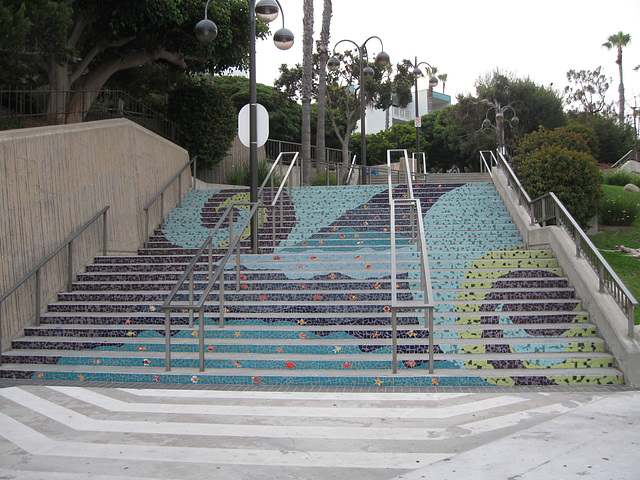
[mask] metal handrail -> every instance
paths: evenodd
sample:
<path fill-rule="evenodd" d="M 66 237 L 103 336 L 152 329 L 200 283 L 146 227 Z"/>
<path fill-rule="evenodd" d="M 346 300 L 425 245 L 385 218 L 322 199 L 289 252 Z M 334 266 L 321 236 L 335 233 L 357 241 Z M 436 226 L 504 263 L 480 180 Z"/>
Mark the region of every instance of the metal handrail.
<path fill-rule="evenodd" d="M 148 248 L 149 240 L 149 209 L 159 198 L 161 199 L 160 214 L 160 228 L 163 228 L 164 224 L 164 193 L 176 180 L 180 178 L 184 171 L 193 164 L 193 179 L 192 188 L 195 189 L 196 175 L 196 164 L 197 156 L 195 156 L 173 177 L 165 185 L 147 204 L 143 209 L 145 213 L 145 237 L 144 246 Z M 178 207 L 181 207 L 182 191 L 181 182 L 178 182 Z"/>
<path fill-rule="evenodd" d="M 1 308 L 4 301 L 30 278 L 35 274 L 36 280 L 36 291 L 34 296 L 35 304 L 35 325 L 40 326 L 41 308 L 41 277 L 40 272 L 43 267 L 62 250 L 66 247 L 68 249 L 67 264 L 67 274 L 66 291 L 71 291 L 73 278 L 73 241 L 99 218 L 103 216 L 103 230 L 102 247 L 103 255 L 107 255 L 107 242 L 108 238 L 107 223 L 107 212 L 111 206 L 106 206 L 79 229 L 28 273 L 8 290 L 0 296 L 0 366 L 2 363 L 2 329 Z"/>
<path fill-rule="evenodd" d="M 235 202 L 229 205 L 182 275 L 165 300 L 161 307 L 165 314 L 165 371 L 171 371 L 171 310 L 189 310 L 190 327 L 193 327 L 193 313 L 196 309 L 199 313 L 199 361 L 200 371 L 204 371 L 204 305 L 215 284 L 219 282 L 219 327 L 224 328 L 224 270 L 232 254 L 236 249 L 236 290 L 240 290 L 240 258 L 241 254 L 240 245 L 241 238 L 260 206 L 256 203 L 242 202 Z M 219 261 L 214 273 L 213 268 L 213 240 L 215 236 L 227 217 L 229 217 L 229 245 L 226 253 Z M 199 261 L 208 247 L 208 282 L 201 293 L 198 302 L 194 301 L 194 272 Z M 251 206 L 249 213 L 234 237 L 233 218 L 233 210 L 239 206 Z M 185 302 L 174 302 L 175 297 L 182 286 L 187 280 L 189 284 L 189 300 Z"/>
<path fill-rule="evenodd" d="M 497 160 L 493 151 L 480 151 L 480 172 L 489 174 L 491 178 L 493 178 L 492 169 L 493 166 L 497 166 Z M 491 157 L 487 160 L 487 156 Z"/>
<path fill-rule="evenodd" d="M 349 185 L 350 183 L 353 172 L 355 165 L 356 159 L 356 155 L 354 155 L 352 159 L 346 181 L 346 185 Z"/>
<path fill-rule="evenodd" d="M 274 249 L 276 245 L 276 217 L 275 213 L 278 202 L 280 202 L 279 216 L 280 228 L 284 226 L 284 200 L 283 191 L 289 182 L 289 199 L 293 200 L 293 190 L 289 181 L 292 173 L 298 161 L 299 156 L 299 152 L 281 152 L 273 164 L 269 172 L 259 189 L 257 198 L 259 202 L 265 203 L 262 197 L 265 186 L 270 180 L 272 192 L 274 187 L 273 180 L 273 174 L 279 164 L 280 170 L 282 176 L 282 169 L 285 155 L 294 155 L 285 174 L 282 179 L 275 196 L 271 199 L 271 203 L 265 205 L 272 210 L 272 245 Z"/>
<path fill-rule="evenodd" d="M 635 154 L 634 156 L 635 151 L 632 149 L 624 155 L 615 163 L 609 167 L 607 168 L 609 169 L 613 169 L 617 168 L 627 161 L 631 159 L 635 159 Z"/>
<path fill-rule="evenodd" d="M 390 208 L 390 216 L 391 244 L 390 248 L 391 268 L 392 356 L 392 373 L 397 374 L 397 311 L 402 309 L 425 310 L 425 325 L 429 330 L 429 373 L 434 374 L 434 322 L 433 317 L 434 303 L 425 231 L 420 200 L 415 198 L 411 178 L 408 155 L 406 150 L 387 150 L 388 178 L 388 192 Z M 396 237 L 395 215 L 396 207 L 410 207 L 411 240 L 416 245 L 420 260 L 421 286 L 424 297 L 423 301 L 399 301 L 397 292 Z M 392 152 L 402 152 L 407 180 L 407 198 L 393 199 L 392 177 L 390 165 Z"/>
<path fill-rule="evenodd" d="M 516 189 L 520 202 L 528 211 L 532 224 L 540 224 L 545 227 L 550 220 L 554 220 L 567 231 L 576 246 L 576 256 L 585 258 L 598 277 L 600 292 L 608 291 L 626 316 L 628 320 L 628 335 L 633 339 L 635 335 L 634 320 L 634 309 L 638 306 L 638 302 L 633 295 L 619 278 L 614 271 L 556 195 L 552 192 L 537 198 L 532 201 L 524 188 L 502 154 L 498 153 L 498 164 L 507 174 L 509 186 Z"/>

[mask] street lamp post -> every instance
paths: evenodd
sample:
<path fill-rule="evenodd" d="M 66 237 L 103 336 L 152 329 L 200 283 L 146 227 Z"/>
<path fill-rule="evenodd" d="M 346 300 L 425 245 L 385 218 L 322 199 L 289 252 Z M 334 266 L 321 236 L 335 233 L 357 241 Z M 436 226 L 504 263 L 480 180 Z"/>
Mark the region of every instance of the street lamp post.
<path fill-rule="evenodd" d="M 416 56 L 414 65 L 413 63 L 414 87 L 415 120 L 416 138 L 416 155 L 419 155 L 420 151 L 420 138 L 419 129 L 420 131 L 419 120 L 420 116 L 419 113 L 418 90 L 418 79 L 422 77 L 423 75 L 419 65 L 424 65 L 430 68 L 433 68 L 430 64 L 426 62 L 420 62 L 419 64 Z M 438 85 L 438 79 L 433 75 L 429 80 L 429 86 L 433 88 Z"/>
<path fill-rule="evenodd" d="M 375 63 L 379 66 L 385 66 L 389 64 L 390 60 L 389 55 L 384 52 L 384 48 L 382 40 L 376 36 L 370 36 L 361 46 L 351 40 L 345 39 L 341 40 L 335 44 L 333 51 L 333 56 L 327 63 L 327 68 L 331 71 L 337 71 L 340 67 L 340 60 L 336 56 L 336 49 L 340 43 L 346 42 L 354 45 L 358 49 L 360 81 L 360 117 L 361 139 L 361 165 L 365 168 L 367 164 L 366 157 L 366 129 L 365 120 L 366 116 L 365 105 L 365 93 L 364 84 L 365 78 L 373 78 L 375 71 L 369 66 L 364 67 L 364 60 L 367 55 L 366 45 L 369 40 L 374 39 L 380 40 L 382 51 L 376 57 Z"/>
<path fill-rule="evenodd" d="M 249 106 L 250 170 L 250 203 L 258 203 L 258 156 L 257 133 L 257 95 L 256 72 L 256 27 L 255 23 L 256 17 L 264 23 L 269 23 L 276 19 L 282 9 L 279 0 L 259 0 L 256 4 L 256 0 L 247 0 L 249 11 L 249 28 L 250 46 L 249 50 L 250 94 Z M 217 37 L 218 30 L 214 22 L 207 19 L 207 11 L 210 0 L 207 0 L 205 7 L 205 18 L 198 23 L 195 28 L 195 34 L 198 39 L 205 43 L 211 42 Z M 284 27 L 284 13 L 282 13 L 283 27 L 274 33 L 274 42 L 277 48 L 284 50 L 290 49 L 294 42 L 294 36 L 292 32 Z M 258 215 L 252 218 L 251 229 L 251 248 L 254 254 L 258 252 Z"/>
<path fill-rule="evenodd" d="M 498 152 L 506 156 L 507 155 L 505 143 L 505 121 L 512 129 L 519 124 L 519 119 L 516 115 L 516 113 L 511 104 L 502 107 L 498 101 L 490 102 L 486 99 L 482 101 L 490 106 L 488 111 L 487 111 L 485 119 L 482 124 L 482 129 L 496 128 L 496 138 L 498 146 Z M 489 114 L 492 110 L 495 111 L 495 121 L 496 125 L 494 126 L 489 118 Z M 511 119 L 505 119 L 505 113 L 510 110 L 512 114 Z"/>

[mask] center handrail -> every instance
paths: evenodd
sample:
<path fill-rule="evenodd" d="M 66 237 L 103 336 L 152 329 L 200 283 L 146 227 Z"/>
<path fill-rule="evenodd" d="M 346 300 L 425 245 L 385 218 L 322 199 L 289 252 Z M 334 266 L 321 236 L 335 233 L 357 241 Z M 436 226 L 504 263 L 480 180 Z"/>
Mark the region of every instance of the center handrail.
<path fill-rule="evenodd" d="M 425 325 L 429 330 L 429 373 L 434 374 L 434 321 L 433 317 L 434 303 L 425 231 L 420 199 L 415 198 L 411 178 L 408 155 L 406 150 L 387 150 L 388 180 L 388 194 L 390 207 L 391 277 L 392 348 L 392 372 L 397 374 L 397 311 L 403 309 L 425 310 Z M 399 301 L 398 296 L 396 279 L 397 275 L 397 259 L 395 213 L 397 207 L 410 207 L 411 242 L 416 246 L 420 260 L 421 287 L 423 294 L 423 301 Z M 395 152 L 400 152 L 404 154 L 402 163 L 405 169 L 407 181 L 407 196 L 399 199 L 394 198 L 391 171 L 391 155 Z"/>
<path fill-rule="evenodd" d="M 257 197 L 259 202 L 261 202 L 272 210 L 272 245 L 274 249 L 276 245 L 276 217 L 275 213 L 278 202 L 280 202 L 279 219 L 280 229 L 284 224 L 284 199 L 283 192 L 289 182 L 289 200 L 293 201 L 293 189 L 290 181 L 292 173 L 298 162 L 299 152 L 281 152 L 273 164 L 259 189 Z M 270 203 L 264 202 L 263 195 L 266 186 L 270 181 L 272 193 L 274 186 L 274 174 L 277 167 L 280 166 L 280 172 L 282 172 L 282 168 L 284 161 L 284 156 L 294 155 L 285 174 L 282 178 L 275 196 L 273 196 Z"/>
<path fill-rule="evenodd" d="M 257 211 L 261 207 L 258 203 L 253 204 L 249 202 L 233 202 L 226 209 L 171 291 L 160 308 L 165 312 L 165 371 L 171 371 L 171 310 L 188 310 L 190 326 L 193 327 L 193 313 L 196 309 L 199 313 L 199 357 L 200 371 L 204 371 L 204 306 L 215 284 L 219 282 L 219 326 L 224 328 L 224 315 L 225 311 L 224 300 L 224 270 L 232 254 L 236 249 L 236 289 L 239 290 L 240 274 L 240 242 L 244 233 Z M 229 226 L 229 242 L 226 253 L 218 262 L 217 268 L 213 272 L 213 240 L 227 218 Z M 198 263 L 208 247 L 208 283 L 201 292 L 198 300 L 194 302 L 194 272 Z M 251 206 L 248 214 L 234 236 L 233 219 L 233 211 L 240 206 Z M 189 285 L 188 302 L 175 302 L 175 296 L 188 279 Z"/>
<path fill-rule="evenodd" d="M 498 153 L 497 160 L 498 166 L 506 173 L 508 185 L 515 190 L 521 205 L 525 207 L 533 224 L 540 224 L 545 227 L 549 221 L 555 220 L 569 235 L 575 244 L 577 257 L 582 257 L 587 261 L 598 277 L 600 292 L 608 291 L 626 316 L 628 321 L 628 334 L 630 338 L 635 338 L 634 309 L 638 306 L 638 302 L 614 271 L 572 216 L 557 196 L 552 192 L 531 200 L 529 196 L 503 155 Z"/>
<path fill-rule="evenodd" d="M 179 178 L 180 178 L 184 171 L 192 165 L 194 165 L 193 172 L 193 181 L 192 188 L 195 189 L 196 173 L 196 164 L 197 156 L 194 156 L 177 174 L 172 177 L 158 193 L 142 208 L 145 213 L 145 237 L 144 246 L 148 248 L 149 240 L 149 210 L 154 203 L 160 198 L 161 199 L 160 212 L 160 228 L 163 228 L 164 222 L 164 192 Z M 182 187 L 181 182 L 178 182 L 178 207 L 181 207 L 182 191 Z"/>

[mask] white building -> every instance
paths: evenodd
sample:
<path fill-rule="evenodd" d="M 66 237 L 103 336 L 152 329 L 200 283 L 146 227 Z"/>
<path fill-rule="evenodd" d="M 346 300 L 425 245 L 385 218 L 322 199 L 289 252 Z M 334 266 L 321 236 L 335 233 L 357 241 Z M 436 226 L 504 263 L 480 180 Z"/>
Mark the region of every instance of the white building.
<path fill-rule="evenodd" d="M 392 106 L 389 111 L 389 126 L 397 125 L 413 121 L 415 117 L 415 105 L 413 101 L 403 108 Z M 385 129 L 386 121 L 386 112 L 382 110 L 376 110 L 368 107 L 366 111 L 367 134 L 372 134 L 377 133 Z M 451 105 L 451 96 L 433 91 L 433 107 L 432 111 L 437 111 L 447 106 Z M 428 113 L 428 104 L 427 100 L 428 94 L 428 89 L 418 90 L 418 109 L 420 118 Z"/>

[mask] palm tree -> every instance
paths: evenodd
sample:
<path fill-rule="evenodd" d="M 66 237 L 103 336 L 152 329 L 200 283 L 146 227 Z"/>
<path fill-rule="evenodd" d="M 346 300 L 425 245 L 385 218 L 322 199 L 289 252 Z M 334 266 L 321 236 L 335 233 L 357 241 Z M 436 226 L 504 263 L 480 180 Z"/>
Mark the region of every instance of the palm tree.
<path fill-rule="evenodd" d="M 617 56 L 616 63 L 618 64 L 620 80 L 619 89 L 619 122 L 620 126 L 624 126 L 624 115 L 625 101 L 623 80 L 622 57 L 622 49 L 630 43 L 631 39 L 630 34 L 624 34 L 621 30 L 616 34 L 609 36 L 607 41 L 602 46 L 610 50 L 615 47 L 617 50 Z"/>
<path fill-rule="evenodd" d="M 446 82 L 448 78 L 448 73 L 438 74 L 438 78 L 442 83 L 443 92 L 442 90 L 443 96 L 445 93 L 445 88 Z"/>
<path fill-rule="evenodd" d="M 319 64 L 318 93 L 317 92 L 318 111 L 316 141 L 316 157 L 319 162 L 325 161 L 325 124 L 326 102 L 326 66 L 329 55 L 330 24 L 332 15 L 332 0 L 324 0 L 321 32 L 318 44 Z"/>
<path fill-rule="evenodd" d="M 431 84 L 431 82 L 429 83 L 428 92 L 428 113 L 432 113 L 433 107 L 433 92 L 434 88 Z M 428 78 L 434 77 L 438 71 L 437 67 L 432 67 L 430 66 L 426 68 L 427 72 Z"/>
<path fill-rule="evenodd" d="M 301 159 L 303 166 L 303 175 L 305 185 L 311 185 L 311 100 L 313 84 L 313 23 L 314 17 L 313 0 L 304 0 L 303 7 L 303 55 L 302 78 L 302 94 L 301 147 Z"/>

